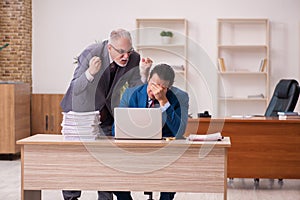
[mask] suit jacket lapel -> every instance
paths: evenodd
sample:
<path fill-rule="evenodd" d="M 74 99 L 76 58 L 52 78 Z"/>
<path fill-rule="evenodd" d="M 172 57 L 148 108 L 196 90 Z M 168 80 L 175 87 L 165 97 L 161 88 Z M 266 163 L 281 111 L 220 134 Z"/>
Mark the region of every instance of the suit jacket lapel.
<path fill-rule="evenodd" d="M 136 97 L 139 99 L 138 103 L 138 107 L 143 108 L 147 107 L 148 96 L 147 91 L 147 84 L 145 84 L 141 89 L 140 91 L 139 89 L 138 95 L 140 96 Z"/>

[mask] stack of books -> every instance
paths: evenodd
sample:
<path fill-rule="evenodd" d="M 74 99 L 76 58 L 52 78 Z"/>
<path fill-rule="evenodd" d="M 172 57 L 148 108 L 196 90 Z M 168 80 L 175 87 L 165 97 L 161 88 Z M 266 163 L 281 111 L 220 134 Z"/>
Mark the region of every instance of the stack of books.
<path fill-rule="evenodd" d="M 280 120 L 293 119 L 300 119 L 300 114 L 299 116 L 298 112 L 279 112 L 277 113 Z"/>
<path fill-rule="evenodd" d="M 263 59 L 262 59 L 260 64 L 259 71 L 260 72 L 265 72 L 267 67 L 267 59 L 265 58 Z"/>
<path fill-rule="evenodd" d="M 100 123 L 100 118 L 99 111 L 85 112 L 78 112 L 71 111 L 67 112 L 63 112 L 63 120 L 61 124 L 62 128 L 61 132 L 64 137 L 64 139 L 71 140 L 78 140 L 76 139 L 85 140 L 95 140 L 100 133 L 99 125 Z"/>

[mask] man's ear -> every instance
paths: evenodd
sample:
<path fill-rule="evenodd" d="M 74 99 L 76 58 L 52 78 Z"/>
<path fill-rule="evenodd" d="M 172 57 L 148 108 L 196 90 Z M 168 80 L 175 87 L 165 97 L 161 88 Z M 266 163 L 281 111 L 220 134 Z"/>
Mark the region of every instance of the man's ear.
<path fill-rule="evenodd" d="M 150 76 L 150 72 L 147 79 L 148 84 L 149 82 L 151 77 Z"/>
<path fill-rule="evenodd" d="M 111 51 L 111 47 L 112 48 L 110 44 L 108 44 L 107 47 L 108 50 Z"/>

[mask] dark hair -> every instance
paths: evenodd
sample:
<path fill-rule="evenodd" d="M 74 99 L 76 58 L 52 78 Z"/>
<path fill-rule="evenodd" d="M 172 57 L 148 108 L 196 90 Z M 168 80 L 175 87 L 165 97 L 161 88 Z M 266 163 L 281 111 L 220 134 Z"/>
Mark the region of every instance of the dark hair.
<path fill-rule="evenodd" d="M 157 74 L 159 77 L 161 79 L 165 81 L 169 81 L 169 87 L 173 85 L 175 76 L 174 69 L 173 71 L 172 67 L 166 64 L 159 64 L 157 65 L 151 70 L 150 74 L 149 79 L 152 78 L 153 74 Z"/>

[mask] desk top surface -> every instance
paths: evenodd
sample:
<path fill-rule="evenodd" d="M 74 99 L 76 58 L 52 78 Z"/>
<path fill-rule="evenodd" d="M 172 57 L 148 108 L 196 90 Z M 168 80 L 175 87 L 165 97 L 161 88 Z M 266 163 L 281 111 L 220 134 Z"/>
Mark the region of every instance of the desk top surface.
<path fill-rule="evenodd" d="M 32 144 L 38 145 L 45 144 L 52 145 L 50 144 L 61 145 L 83 145 L 87 144 L 94 145 L 113 146 L 111 145 L 126 146 L 132 146 L 137 147 L 141 146 L 160 147 L 168 145 L 177 146 L 184 146 L 188 145 L 193 146 L 209 145 L 213 145 L 216 147 L 230 147 L 231 145 L 229 137 L 225 137 L 222 141 L 188 141 L 184 139 L 179 139 L 167 141 L 168 140 L 116 140 L 107 138 L 103 139 L 89 140 L 68 140 L 64 139 L 63 135 L 53 134 L 37 134 L 17 141 L 17 144 L 25 145 Z"/>
<path fill-rule="evenodd" d="M 242 117 L 238 118 L 232 117 L 234 118 L 189 118 L 188 121 L 189 123 L 204 122 L 216 122 L 237 123 L 235 122 L 244 123 L 288 123 L 295 123 L 300 124 L 300 119 L 289 119 L 279 120 L 278 117 Z"/>

